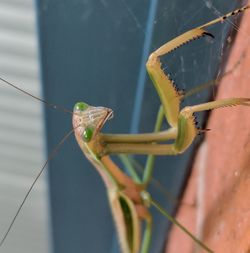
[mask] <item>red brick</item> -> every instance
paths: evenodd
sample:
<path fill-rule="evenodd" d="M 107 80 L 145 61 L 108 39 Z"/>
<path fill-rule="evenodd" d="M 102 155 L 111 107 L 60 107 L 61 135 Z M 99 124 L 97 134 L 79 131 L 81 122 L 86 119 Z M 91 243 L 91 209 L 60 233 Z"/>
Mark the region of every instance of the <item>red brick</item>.
<path fill-rule="evenodd" d="M 211 114 L 208 123 L 207 128 L 211 129 L 206 135 L 205 140 L 199 149 L 193 168 L 192 174 L 182 201 L 184 203 L 194 203 L 194 207 L 182 204 L 178 212 L 177 218 L 180 222 L 197 235 L 201 237 L 204 242 L 217 253 L 250 253 L 250 107 L 242 106 L 215 109 Z M 215 99 L 234 97 L 250 97 L 250 11 L 248 10 L 243 17 L 242 22 L 227 63 L 226 71 L 234 68 L 233 72 L 225 76 L 219 85 L 219 89 Z M 195 243 L 190 239 L 184 233 L 174 226 L 172 230 L 166 252 L 173 253 L 188 253 L 194 252 Z M 240 60 L 239 66 L 235 67 L 236 62 Z M 198 246 L 198 252 L 203 252 Z"/>

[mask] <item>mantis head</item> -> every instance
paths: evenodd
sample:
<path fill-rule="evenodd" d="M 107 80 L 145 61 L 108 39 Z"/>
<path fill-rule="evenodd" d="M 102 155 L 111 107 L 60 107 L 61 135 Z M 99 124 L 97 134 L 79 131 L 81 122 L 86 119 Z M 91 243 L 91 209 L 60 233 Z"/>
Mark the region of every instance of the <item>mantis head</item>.
<path fill-rule="evenodd" d="M 79 102 L 75 104 L 73 113 L 73 117 L 72 121 L 75 132 L 76 135 L 81 136 L 81 137 L 84 142 L 88 142 L 90 141 L 98 134 L 105 123 L 105 122 L 113 117 L 113 112 L 111 109 L 104 107 L 97 107 L 91 106 L 83 102 Z"/>

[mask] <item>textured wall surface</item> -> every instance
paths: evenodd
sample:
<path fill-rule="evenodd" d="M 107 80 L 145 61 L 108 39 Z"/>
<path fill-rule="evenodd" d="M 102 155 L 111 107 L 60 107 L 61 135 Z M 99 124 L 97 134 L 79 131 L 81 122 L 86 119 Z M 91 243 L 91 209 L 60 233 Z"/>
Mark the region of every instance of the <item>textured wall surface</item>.
<path fill-rule="evenodd" d="M 213 250 L 217 253 L 250 252 L 250 202 L 249 198 L 250 192 L 250 107 L 237 106 L 239 107 L 230 107 L 216 110 L 211 113 L 207 127 L 212 130 L 207 132 L 203 143 L 198 151 L 189 183 L 177 215 L 178 220 L 200 238 Z M 250 39 L 249 35 L 250 27 L 250 12 L 246 11 L 244 15 L 238 32 L 228 59 L 225 71 L 230 71 L 222 80 L 219 85 L 219 89 L 215 99 L 234 97 L 250 97 L 250 73 L 249 75 L 250 57 L 249 45 Z M 173 227 L 166 252 L 194 252 L 195 246 L 198 252 L 203 252 L 200 248 L 193 243 L 184 233 L 177 228 Z"/>

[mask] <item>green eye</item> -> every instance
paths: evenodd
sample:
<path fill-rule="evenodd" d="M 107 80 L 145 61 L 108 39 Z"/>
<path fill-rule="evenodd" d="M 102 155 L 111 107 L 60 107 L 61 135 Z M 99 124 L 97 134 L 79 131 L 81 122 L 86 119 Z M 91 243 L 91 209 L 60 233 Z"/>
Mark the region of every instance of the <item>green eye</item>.
<path fill-rule="evenodd" d="M 74 111 L 79 110 L 77 111 L 82 111 L 86 110 L 89 106 L 89 105 L 83 102 L 79 102 L 77 103 L 76 103 L 74 107 Z"/>
<path fill-rule="evenodd" d="M 83 133 L 83 139 L 85 142 L 89 142 L 91 139 L 93 135 L 94 131 L 93 127 L 89 127 L 85 128 L 85 129 Z"/>

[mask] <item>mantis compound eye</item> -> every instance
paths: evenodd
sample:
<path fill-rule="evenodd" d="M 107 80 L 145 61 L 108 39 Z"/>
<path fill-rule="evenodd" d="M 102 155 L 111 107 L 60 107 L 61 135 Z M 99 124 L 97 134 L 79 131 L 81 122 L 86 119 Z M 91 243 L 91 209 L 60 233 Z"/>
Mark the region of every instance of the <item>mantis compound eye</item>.
<path fill-rule="evenodd" d="M 76 103 L 74 107 L 74 111 L 82 111 L 86 110 L 89 106 L 89 105 L 83 102 L 79 102 L 77 103 Z"/>
<path fill-rule="evenodd" d="M 84 142 L 88 142 L 90 141 L 92 137 L 94 132 L 94 128 L 92 127 L 86 127 L 83 133 L 82 137 L 84 141 Z"/>

